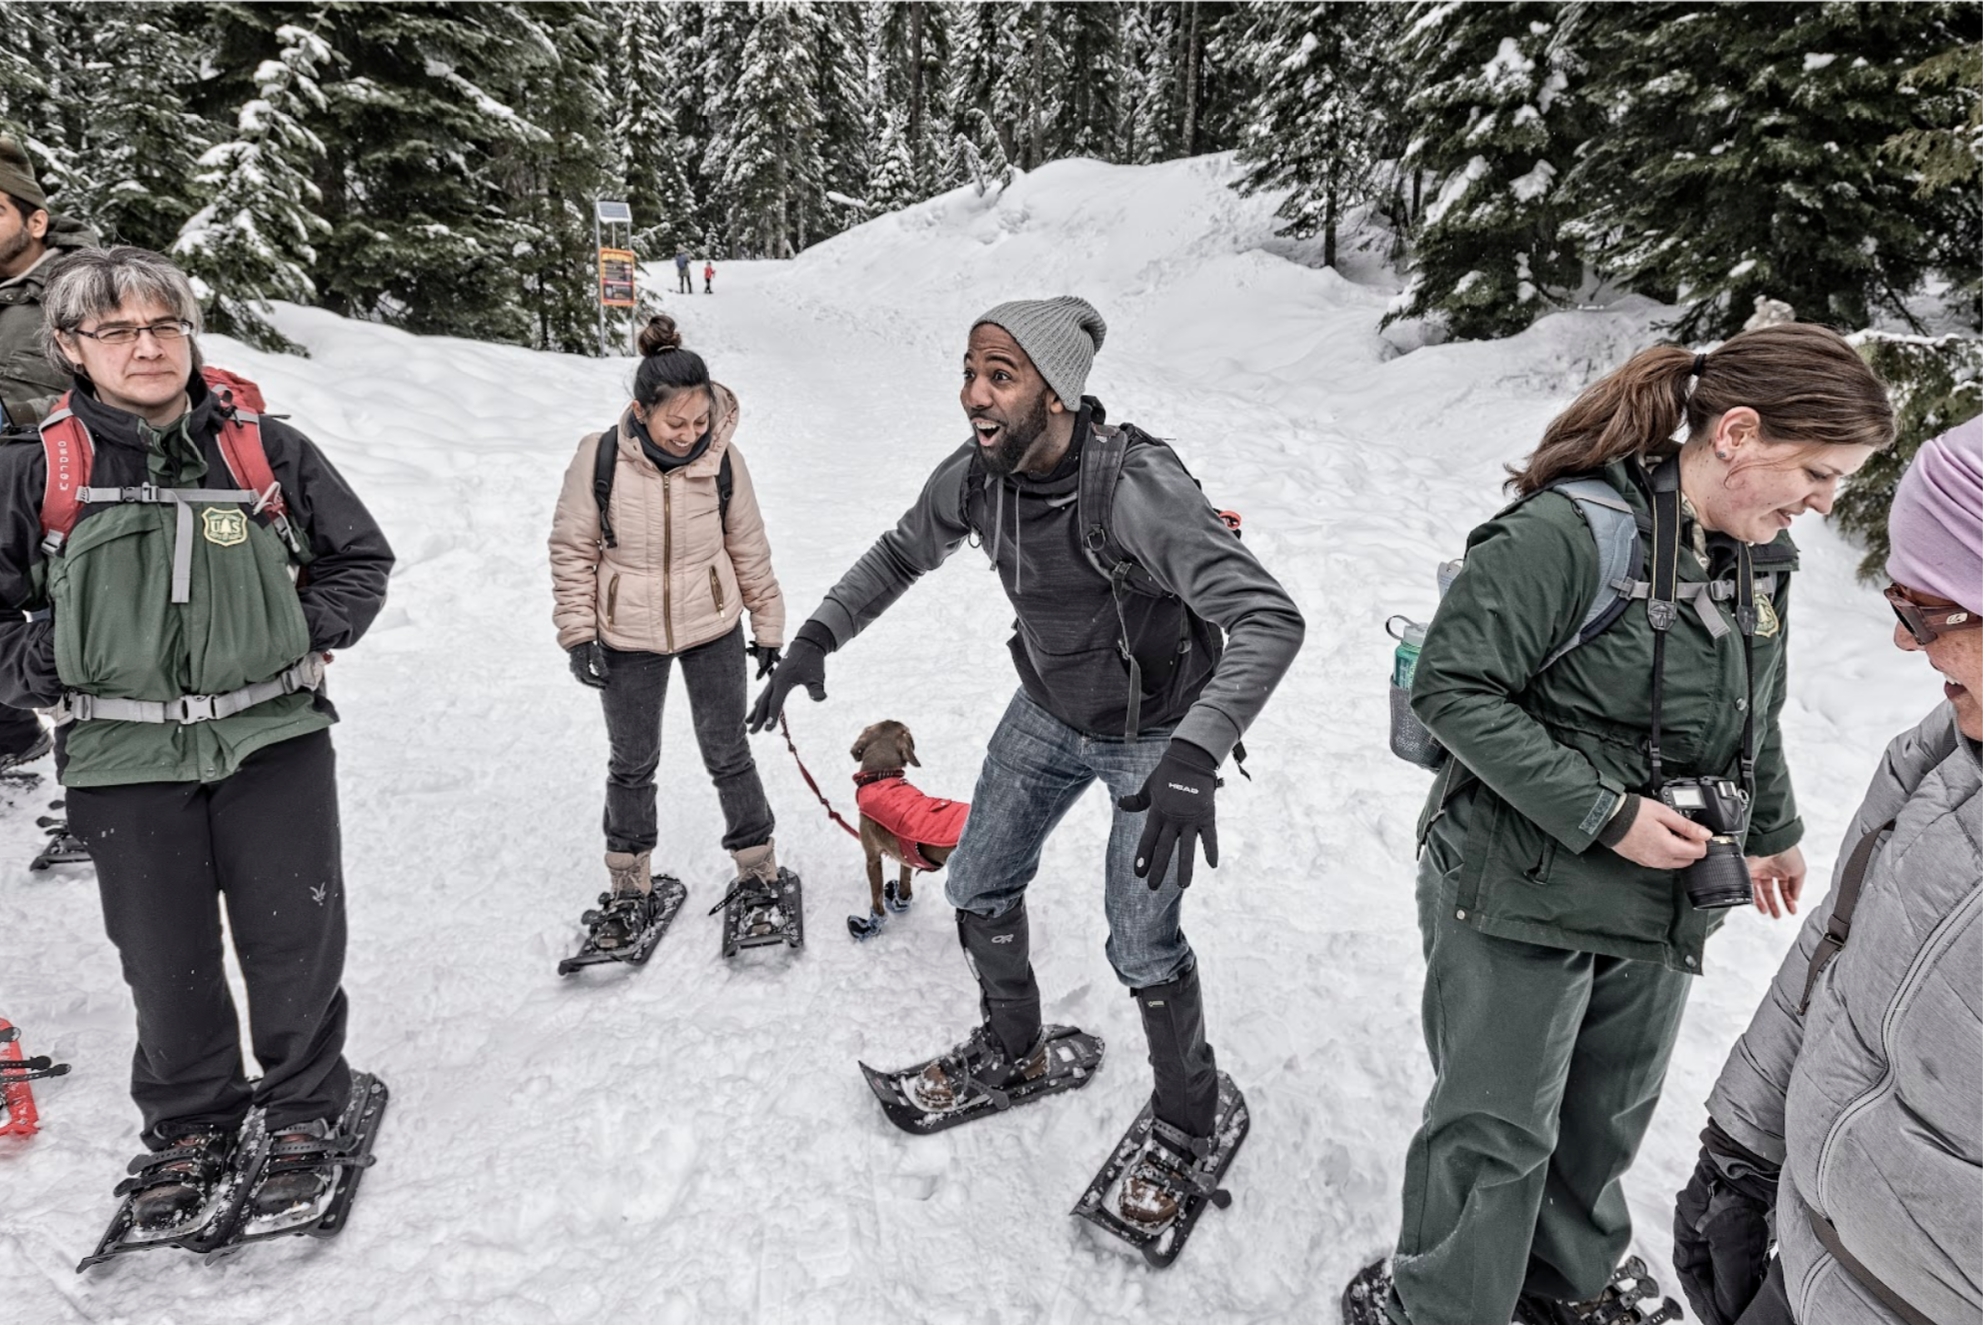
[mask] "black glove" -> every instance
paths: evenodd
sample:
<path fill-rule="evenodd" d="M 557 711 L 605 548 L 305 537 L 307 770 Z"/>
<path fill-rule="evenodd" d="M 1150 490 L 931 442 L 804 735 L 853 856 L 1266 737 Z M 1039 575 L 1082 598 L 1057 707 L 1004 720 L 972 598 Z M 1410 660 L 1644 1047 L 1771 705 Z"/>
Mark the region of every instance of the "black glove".
<path fill-rule="evenodd" d="M 753 705 L 747 720 L 747 728 L 753 733 L 764 731 L 777 724 L 788 695 L 797 687 L 804 686 L 809 696 L 816 702 L 825 701 L 824 672 L 825 651 L 801 635 L 794 639 Z"/>
<path fill-rule="evenodd" d="M 571 647 L 568 652 L 571 671 L 576 679 L 585 686 L 596 689 L 606 689 L 609 669 L 603 645 L 596 640 Z"/>
<path fill-rule="evenodd" d="M 1202 837 L 1208 866 L 1218 866 L 1218 846 L 1213 793 L 1222 782 L 1217 775 L 1217 764 L 1209 753 L 1189 742 L 1172 739 L 1165 754 L 1138 793 L 1119 799 L 1118 808 L 1130 812 L 1149 811 L 1136 851 L 1135 874 L 1154 890 L 1162 885 L 1176 849 L 1178 853 L 1178 885 L 1181 890 L 1191 885 L 1197 844 Z"/>
<path fill-rule="evenodd" d="M 1702 1134 L 1704 1146 L 1688 1186 L 1676 1196 L 1673 1264 L 1689 1304 L 1700 1322 L 1733 1325 L 1762 1288 L 1769 1269 L 1772 1218 L 1779 1170 L 1734 1142 L 1712 1120 Z"/>
<path fill-rule="evenodd" d="M 762 646 L 754 642 L 747 647 L 747 653 L 758 666 L 753 680 L 765 678 L 776 669 L 781 659 L 781 648 Z"/>

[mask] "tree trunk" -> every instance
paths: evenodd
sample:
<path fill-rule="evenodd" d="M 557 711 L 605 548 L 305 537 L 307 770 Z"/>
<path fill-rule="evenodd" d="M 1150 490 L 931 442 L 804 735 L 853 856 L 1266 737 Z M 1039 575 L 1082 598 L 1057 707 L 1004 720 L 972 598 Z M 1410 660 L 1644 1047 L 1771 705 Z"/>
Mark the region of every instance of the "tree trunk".
<path fill-rule="evenodd" d="M 924 123 L 925 98 L 924 91 L 924 3 L 918 0 L 908 5 L 911 64 L 909 129 L 911 161 L 913 165 L 917 193 L 920 197 L 928 179 Z"/>
<path fill-rule="evenodd" d="M 1326 169 L 1323 232 L 1323 265 L 1333 269 L 1337 267 L 1337 251 L 1340 181 L 1339 158 L 1334 156 Z"/>
<path fill-rule="evenodd" d="M 1186 34 L 1186 64 L 1184 82 L 1184 109 L 1181 139 L 1181 155 L 1190 156 L 1195 154 L 1198 123 L 1198 104 L 1200 92 L 1202 53 L 1199 5 L 1197 0 L 1187 0 L 1184 6 L 1188 15 Z"/>
<path fill-rule="evenodd" d="M 1042 150 L 1040 112 L 1046 39 L 1045 3 L 1035 6 L 1036 19 L 1030 55 L 1028 121 L 1022 168 L 1029 171 L 1039 166 Z"/>

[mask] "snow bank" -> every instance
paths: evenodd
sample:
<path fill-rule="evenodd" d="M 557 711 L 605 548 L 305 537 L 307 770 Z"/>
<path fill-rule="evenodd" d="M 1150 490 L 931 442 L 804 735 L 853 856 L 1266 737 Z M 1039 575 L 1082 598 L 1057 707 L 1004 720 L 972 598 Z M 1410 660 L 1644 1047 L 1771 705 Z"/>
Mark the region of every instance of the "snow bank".
<path fill-rule="evenodd" d="M 678 698 L 666 719 L 659 859 L 691 884 L 691 901 L 647 970 L 559 980 L 552 971 L 600 883 L 598 817 L 605 748 L 596 700 L 569 681 L 551 632 L 543 540 L 557 483 L 581 433 L 612 418 L 632 366 L 396 333 L 292 308 L 278 322 L 313 358 L 271 358 L 214 338 L 211 358 L 256 377 L 372 502 L 402 555 L 386 617 L 334 666 L 351 910 L 352 1057 L 391 1083 L 395 1101 L 351 1228 L 335 1242 L 263 1244 L 212 1270 L 169 1254 L 135 1258 L 85 1280 L 69 1271 L 99 1234 L 137 1123 L 123 1089 L 133 1021 L 87 874 L 26 875 L 45 787 L 0 822 L 0 1011 L 76 1072 L 39 1086 L 46 1129 L 35 1141 L 0 1140 L 0 1243 L 12 1318 L 24 1321 L 1331 1320 L 1342 1283 L 1394 1238 L 1403 1151 L 1425 1090 L 1410 833 L 1427 778 L 1385 755 L 1386 615 L 1431 612 L 1435 568 L 1498 503 L 1501 473 L 1578 386 L 1651 338 L 1652 306 L 1553 317 L 1508 342 L 1445 345 L 1398 358 L 1375 328 L 1394 289 L 1290 264 L 1272 239 L 1272 201 L 1232 195 L 1226 159 L 1139 168 L 1057 162 L 986 200 L 957 192 L 849 231 L 788 264 L 721 264 L 715 297 L 666 297 L 695 345 L 742 398 L 742 427 L 795 625 L 964 435 L 955 377 L 969 319 L 1000 299 L 1074 291 L 1097 303 L 1112 326 L 1090 384 L 1115 413 L 1173 439 L 1215 499 L 1246 514 L 1248 540 L 1303 605 L 1310 643 L 1250 741 L 1254 782 L 1232 780 L 1221 805 L 1225 868 L 1200 874 L 1187 908 L 1220 1060 L 1251 1097 L 1255 1129 L 1231 1176 L 1236 1206 L 1208 1217 L 1180 1265 L 1157 1276 L 1081 1231 L 1065 1211 L 1149 1089 L 1136 1017 L 1106 965 L 1098 872 L 1107 808 L 1091 794 L 1050 841 L 1030 903 L 1048 1017 L 1100 1031 L 1112 1050 L 1093 1087 L 950 1135 L 912 1140 L 885 1125 L 853 1063 L 904 1064 L 948 1045 L 977 1015 L 938 879 L 920 881 L 916 909 L 858 948 L 839 924 L 867 898 L 858 850 L 820 814 L 780 743 L 757 744 L 786 861 L 808 880 L 809 949 L 719 961 L 712 905 L 726 876 L 717 810 Z M 809 765 L 846 808 L 847 743 L 869 721 L 898 717 L 916 731 L 926 790 L 969 797 L 985 737 L 1015 685 L 1003 646 L 1010 610 L 968 548 L 829 664 L 829 701 L 790 712 Z M 1850 580 L 1853 552 L 1807 518 L 1786 729 L 1820 881 L 1882 743 L 1937 699 L 1927 671 L 1890 648 L 1885 606 Z M 1713 943 L 1654 1131 L 1629 1182 L 1640 1253 L 1665 1266 L 1669 1198 L 1687 1176 L 1706 1090 L 1793 931 L 1744 914 Z"/>

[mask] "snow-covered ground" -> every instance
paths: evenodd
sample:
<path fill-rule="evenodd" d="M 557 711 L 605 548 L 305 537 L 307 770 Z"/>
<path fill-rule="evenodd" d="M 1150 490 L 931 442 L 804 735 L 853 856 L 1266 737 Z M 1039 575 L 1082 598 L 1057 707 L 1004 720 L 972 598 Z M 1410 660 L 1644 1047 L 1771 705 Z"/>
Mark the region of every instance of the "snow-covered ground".
<path fill-rule="evenodd" d="M 949 1045 L 977 1016 L 938 879 L 876 940 L 856 946 L 840 923 L 867 898 L 858 849 L 822 815 L 780 743 L 758 742 L 783 860 L 807 878 L 809 946 L 720 961 L 712 905 L 726 876 L 718 812 L 678 697 L 666 719 L 658 863 L 691 881 L 691 902 L 646 970 L 554 976 L 601 881 L 599 811 L 606 747 L 596 699 L 571 681 L 551 630 L 544 538 L 559 477 L 578 440 L 624 402 L 632 365 L 418 337 L 292 308 L 279 321 L 314 357 L 267 357 L 212 338 L 210 357 L 250 374 L 337 461 L 384 523 L 401 557 L 385 616 L 335 667 L 351 929 L 352 1059 L 390 1082 L 395 1099 L 350 1229 L 336 1241 L 261 1244 L 216 1267 L 157 1253 L 77 1277 L 137 1139 L 125 1087 L 133 1017 L 86 868 L 28 875 L 45 788 L 0 819 L 0 1011 L 75 1073 L 38 1086 L 45 1131 L 0 1146 L 0 1319 L 187 1321 L 1332 1321 L 1343 1282 L 1394 1238 L 1402 1158 L 1429 1078 L 1420 1036 L 1411 831 L 1427 778 L 1386 753 L 1387 614 L 1431 612 L 1435 568 L 1497 504 L 1501 464 L 1523 455 L 1570 393 L 1652 336 L 1649 306 L 1556 316 L 1506 343 L 1445 345 L 1398 358 L 1376 329 L 1395 287 L 1369 262 L 1354 280 L 1275 257 L 1270 201 L 1234 197 L 1223 158 L 1140 168 L 1060 162 L 987 202 L 957 193 L 847 233 L 788 264 L 719 264 L 715 297 L 670 298 L 693 344 L 743 401 L 742 428 L 795 626 L 964 434 L 955 376 L 970 318 L 999 299 L 1073 291 L 1094 300 L 1112 325 L 1090 391 L 1177 446 L 1308 615 L 1308 646 L 1249 740 L 1253 782 L 1231 780 L 1221 802 L 1225 867 L 1201 873 L 1186 906 L 1220 1060 L 1249 1095 L 1256 1123 L 1230 1178 L 1235 1206 L 1208 1216 L 1179 1265 L 1155 1274 L 1065 1215 L 1149 1087 L 1136 1016 L 1105 963 L 1099 872 L 1106 805 L 1094 792 L 1051 840 L 1030 903 L 1048 1017 L 1102 1033 L 1110 1059 L 1088 1090 L 927 1140 L 888 1127 L 854 1067 L 907 1063 Z M 969 797 L 984 741 L 1015 684 L 1003 644 L 1010 614 L 979 556 L 967 548 L 829 664 L 829 702 L 789 711 L 807 762 L 844 807 L 851 737 L 884 716 L 913 726 L 926 790 Z M 1808 516 L 1785 729 L 1807 822 L 1814 905 L 1880 746 L 1938 697 L 1927 670 L 1891 649 L 1886 606 L 1849 576 L 1854 553 Z M 1665 1274 L 1669 1201 L 1691 1167 L 1706 1090 L 1793 933 L 1748 913 L 1714 941 L 1650 1140 L 1629 1180 L 1639 1250 Z"/>

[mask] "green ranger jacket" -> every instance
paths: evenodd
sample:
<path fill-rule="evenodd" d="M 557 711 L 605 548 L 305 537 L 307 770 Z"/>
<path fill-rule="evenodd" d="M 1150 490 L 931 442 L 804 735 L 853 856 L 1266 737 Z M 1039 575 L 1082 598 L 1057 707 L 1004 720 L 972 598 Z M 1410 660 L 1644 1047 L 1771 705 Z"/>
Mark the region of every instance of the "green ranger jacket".
<path fill-rule="evenodd" d="M 0 597 L 34 614 L 0 613 L 0 700 L 19 705 L 50 706 L 66 691 L 147 701 L 226 693 L 277 677 L 306 653 L 347 647 L 361 635 L 383 605 L 393 555 L 376 523 L 328 461 L 295 429 L 264 417 L 262 444 L 309 558 L 299 569 L 264 515 L 235 502 L 194 504 L 187 601 L 172 602 L 176 510 L 171 504 L 89 503 L 60 553 L 43 556 L 38 515 L 47 463 L 32 432 L 0 448 Z M 65 726 L 60 777 L 69 787 L 225 779 L 259 748 L 328 727 L 337 717 L 325 695 L 302 691 L 272 698 L 231 717 L 187 724 L 85 718 Z M 190 412 L 161 431 L 78 390 L 71 403 L 95 445 L 90 487 L 239 488 L 218 451 L 219 402 L 194 376 Z"/>
<path fill-rule="evenodd" d="M 1453 866 L 1442 883 L 1442 905 L 1483 933 L 1543 945 L 1661 963 L 1683 972 L 1701 972 L 1703 941 L 1720 916 L 1690 906 L 1678 872 L 1641 867 L 1596 841 L 1626 792 L 1648 793 L 1653 633 L 1643 601 L 1635 601 L 1601 634 L 1542 670 L 1543 660 L 1574 635 L 1598 592 L 1599 557 L 1591 529 L 1570 498 L 1546 491 L 1504 512 L 1471 533 L 1464 565 L 1429 628 L 1412 683 L 1412 710 L 1452 754 L 1437 775 L 1420 822 L 1420 839 Z M 1728 600 L 1713 609 L 1727 630 L 1717 637 L 1686 598 L 1666 644 L 1661 743 L 1665 776 L 1738 776 L 1746 711 L 1756 715 L 1756 794 L 1743 842 L 1746 855 L 1770 855 L 1795 846 L 1802 836 L 1777 720 L 1784 697 L 1789 574 L 1796 566 L 1796 548 L 1784 534 L 1755 550 L 1759 628 L 1753 640 L 1754 676 L 1746 689 L 1743 641 Z M 1710 534 L 1708 570 L 1683 540 L 1678 572 L 1682 583 L 1734 577 L 1736 544 Z M 1619 462 L 1602 474 L 1645 518 L 1648 501 Z"/>
<path fill-rule="evenodd" d="M 96 247 L 97 235 L 80 223 L 52 212 L 45 241 L 48 251 L 33 269 L 12 280 L 0 282 L 0 407 L 15 427 L 31 426 L 45 416 L 68 385 L 68 375 L 49 362 L 42 345 L 42 294 L 54 267 L 66 251 Z"/>

